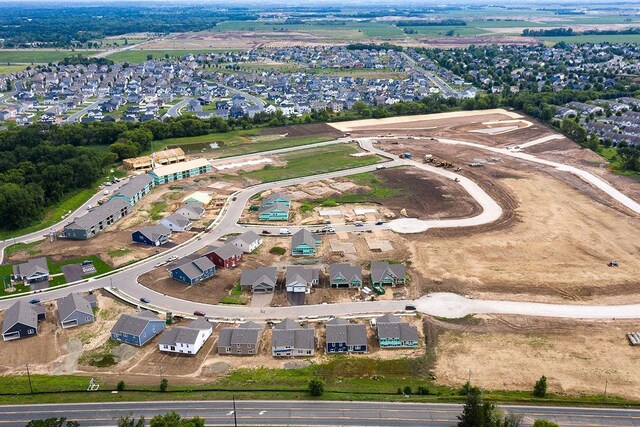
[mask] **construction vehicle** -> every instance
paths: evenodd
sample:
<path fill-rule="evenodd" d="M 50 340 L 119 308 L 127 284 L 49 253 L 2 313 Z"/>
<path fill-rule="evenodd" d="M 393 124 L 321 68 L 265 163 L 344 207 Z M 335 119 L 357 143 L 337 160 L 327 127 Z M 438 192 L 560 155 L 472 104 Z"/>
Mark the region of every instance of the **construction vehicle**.
<path fill-rule="evenodd" d="M 470 163 L 469 166 L 472 167 L 479 167 L 483 165 L 481 163 L 473 162 L 475 163 Z"/>

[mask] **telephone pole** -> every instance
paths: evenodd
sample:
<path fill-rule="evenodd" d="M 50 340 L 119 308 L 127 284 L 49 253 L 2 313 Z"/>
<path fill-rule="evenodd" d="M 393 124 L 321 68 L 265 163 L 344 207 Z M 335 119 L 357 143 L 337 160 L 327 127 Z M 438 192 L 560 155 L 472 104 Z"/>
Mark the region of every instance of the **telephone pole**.
<path fill-rule="evenodd" d="M 235 427 L 237 427 L 238 426 L 237 421 L 236 405 L 235 402 L 235 395 L 232 395 L 233 405 L 234 424 Z"/>
<path fill-rule="evenodd" d="M 28 379 L 30 390 L 30 394 L 33 394 L 32 383 L 30 377 L 30 373 L 29 369 L 28 364 L 26 364 Z"/>

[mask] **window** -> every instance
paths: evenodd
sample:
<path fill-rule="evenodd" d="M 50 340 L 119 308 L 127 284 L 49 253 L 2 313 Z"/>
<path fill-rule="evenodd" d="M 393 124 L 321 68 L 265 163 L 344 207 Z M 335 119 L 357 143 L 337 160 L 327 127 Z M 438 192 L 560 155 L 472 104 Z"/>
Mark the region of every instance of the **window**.
<path fill-rule="evenodd" d="M 228 353 L 230 353 L 232 351 L 231 348 L 232 347 L 226 347 L 225 351 Z"/>
<path fill-rule="evenodd" d="M 170 349 L 171 351 L 175 351 L 175 346 L 171 346 Z"/>
<path fill-rule="evenodd" d="M 35 332 L 35 330 L 33 329 L 28 329 L 28 334 L 34 334 Z"/>

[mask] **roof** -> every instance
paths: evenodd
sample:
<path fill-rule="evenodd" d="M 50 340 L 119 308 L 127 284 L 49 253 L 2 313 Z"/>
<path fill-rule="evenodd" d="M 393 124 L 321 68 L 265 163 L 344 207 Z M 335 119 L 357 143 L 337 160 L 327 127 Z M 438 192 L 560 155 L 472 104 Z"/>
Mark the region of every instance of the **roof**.
<path fill-rule="evenodd" d="M 112 215 L 124 209 L 129 209 L 130 205 L 126 200 L 119 198 L 111 199 L 103 204 L 96 207 L 84 215 L 76 218 L 64 228 L 72 228 L 89 229 L 100 222 L 105 220 Z"/>
<path fill-rule="evenodd" d="M 362 279 L 362 274 L 360 266 L 353 266 L 349 264 L 343 264 L 330 264 L 329 271 L 330 281 L 332 281 L 339 275 L 343 277 L 348 281 L 351 281 L 354 277 L 360 280 Z"/>
<path fill-rule="evenodd" d="M 200 216 L 204 214 L 205 211 L 204 206 L 202 203 L 193 201 L 189 201 L 182 205 L 179 209 L 184 209 L 189 210 L 196 214 Z"/>
<path fill-rule="evenodd" d="M 287 212 L 290 210 L 289 206 L 277 202 L 272 205 L 268 206 L 262 205 L 259 209 L 258 213 L 272 212 L 270 211 L 278 210 Z"/>
<path fill-rule="evenodd" d="M 230 241 L 220 247 L 211 249 L 213 250 L 208 250 L 208 253 L 214 253 L 223 259 L 227 259 L 236 256 L 240 255 L 243 253 L 241 249 L 234 245 Z"/>
<path fill-rule="evenodd" d="M 159 177 L 182 172 L 202 167 L 210 167 L 210 162 L 206 159 L 196 159 L 188 161 L 176 163 L 157 167 L 150 172 Z"/>
<path fill-rule="evenodd" d="M 142 175 L 135 176 L 129 179 L 129 181 L 120 188 L 114 196 L 121 195 L 128 198 L 132 198 L 142 190 L 154 182 L 153 178 L 147 174 L 140 174 Z"/>
<path fill-rule="evenodd" d="M 241 286 L 252 286 L 258 282 L 262 282 L 271 284 L 275 286 L 277 278 L 277 271 L 276 267 L 260 267 L 256 269 L 247 269 L 243 270 L 241 274 L 240 281 Z"/>
<path fill-rule="evenodd" d="M 66 296 L 57 300 L 57 305 L 59 317 L 60 320 L 63 321 L 76 311 L 83 313 L 89 314 L 93 315 L 93 311 L 89 300 L 77 293 L 71 293 Z"/>
<path fill-rule="evenodd" d="M 315 345 L 315 331 L 307 325 L 303 326 L 291 319 L 285 319 L 274 327 L 272 334 L 272 347 L 289 347 L 299 349 L 314 349 Z"/>
<path fill-rule="evenodd" d="M 238 236 L 234 239 L 232 241 L 240 240 L 247 244 L 250 244 L 256 241 L 261 239 L 259 235 L 252 230 L 250 230 L 245 232 Z"/>
<path fill-rule="evenodd" d="M 361 345 L 367 345 L 367 337 L 366 326 L 363 324 L 353 324 L 344 319 L 336 318 L 328 322 L 326 326 L 326 343 L 346 342 L 348 346 Z"/>
<path fill-rule="evenodd" d="M 162 319 L 158 318 L 154 313 L 148 310 L 142 310 L 133 314 L 123 314 L 114 325 L 111 330 L 112 333 L 124 333 L 136 336 L 139 336 L 143 331 L 149 322 L 154 321 L 159 321 L 163 322 Z"/>
<path fill-rule="evenodd" d="M 152 153 L 151 157 L 157 162 L 161 162 L 164 160 L 168 159 L 170 160 L 184 158 L 185 154 L 182 148 L 177 147 L 169 149 L 167 147 L 163 150 Z"/>
<path fill-rule="evenodd" d="M 13 266 L 13 273 L 22 276 L 29 277 L 36 273 L 41 272 L 48 274 L 49 272 L 47 261 L 46 257 L 39 257 L 37 258 L 29 259 L 26 263 L 18 264 Z"/>
<path fill-rule="evenodd" d="M 212 329 L 216 327 L 215 323 L 210 322 L 204 318 L 200 317 L 190 322 L 187 326 L 187 327 L 195 329 L 202 330 Z"/>
<path fill-rule="evenodd" d="M 190 344 L 195 344 L 200 330 L 179 326 L 177 326 L 169 329 L 165 329 L 159 340 L 159 344 L 164 345 L 174 345 L 179 343 Z"/>
<path fill-rule="evenodd" d="M 192 193 L 184 198 L 183 197 L 183 202 L 189 202 L 191 201 L 199 203 L 206 205 L 210 203 L 212 199 L 212 196 L 210 192 L 197 191 L 193 193 Z"/>
<path fill-rule="evenodd" d="M 313 234 L 309 231 L 305 229 L 301 229 L 292 236 L 292 247 L 295 248 L 301 244 L 305 244 L 312 248 L 316 248 L 316 239 Z"/>
<path fill-rule="evenodd" d="M 31 304 L 24 300 L 20 300 L 4 311 L 4 316 L 2 330 L 3 335 L 8 330 L 18 323 L 37 329 L 37 313 L 33 308 Z"/>
<path fill-rule="evenodd" d="M 200 276 L 206 271 L 211 269 L 215 269 L 215 264 L 205 256 L 194 259 L 187 259 L 183 262 L 179 264 L 170 271 L 173 271 L 179 269 L 190 279 L 194 279 Z"/>
<path fill-rule="evenodd" d="M 143 227 L 137 231 L 150 240 L 155 241 L 159 239 L 163 236 L 172 234 L 168 228 L 161 224 L 155 224 L 157 225 L 147 226 Z"/>
<path fill-rule="evenodd" d="M 404 279 L 406 276 L 406 267 L 401 264 L 391 264 L 387 262 L 371 262 L 371 277 L 373 282 L 380 282 L 387 272 L 388 272 L 393 276 L 400 279 Z"/>
<path fill-rule="evenodd" d="M 220 332 L 217 345 L 220 347 L 227 347 L 238 344 L 252 344 L 257 345 L 259 339 L 262 333 L 263 327 L 253 322 L 247 322 L 240 325 L 236 328 L 223 328 Z"/>
<path fill-rule="evenodd" d="M 377 333 L 379 338 L 398 338 L 402 341 L 418 341 L 418 332 L 416 327 L 408 323 L 402 321 L 396 316 L 391 314 L 387 314 L 377 319 L 376 323 L 377 327 Z"/>
<path fill-rule="evenodd" d="M 300 266 L 292 266 L 288 267 L 287 266 L 285 283 L 288 285 L 295 282 L 299 282 L 307 284 L 319 278 L 319 269 L 313 269 L 307 268 Z"/>
<path fill-rule="evenodd" d="M 192 221 L 183 215 L 178 213 L 174 213 L 170 215 L 162 219 L 164 220 L 161 221 L 168 221 L 174 223 L 180 227 L 184 227 L 191 223 L 191 222 Z"/>
<path fill-rule="evenodd" d="M 291 197 L 281 192 L 275 192 L 265 197 L 264 201 L 263 199 L 263 204 L 270 203 L 278 199 L 279 199 L 290 202 L 291 201 Z"/>

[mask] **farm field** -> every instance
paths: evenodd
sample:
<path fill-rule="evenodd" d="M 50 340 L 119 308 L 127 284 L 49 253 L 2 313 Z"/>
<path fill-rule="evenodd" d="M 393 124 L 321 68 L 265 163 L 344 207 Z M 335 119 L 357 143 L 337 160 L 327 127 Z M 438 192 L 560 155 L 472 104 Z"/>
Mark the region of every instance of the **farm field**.
<path fill-rule="evenodd" d="M 25 50 L 0 50 L 0 64 L 6 65 L 9 64 L 33 64 L 55 62 L 63 60 L 66 57 L 76 56 L 77 55 L 88 56 L 101 52 L 98 50 Z"/>
<path fill-rule="evenodd" d="M 7 74 L 8 74 L 26 69 L 26 65 L 0 65 L 0 75 Z"/>
<path fill-rule="evenodd" d="M 167 55 L 171 58 L 181 57 L 187 54 L 209 53 L 219 51 L 220 49 L 211 48 L 209 49 L 163 49 L 159 50 L 153 49 L 148 49 L 132 49 L 111 54 L 107 58 L 115 62 L 141 63 L 148 60 L 148 55 L 151 55 L 153 59 L 164 59 Z"/>

